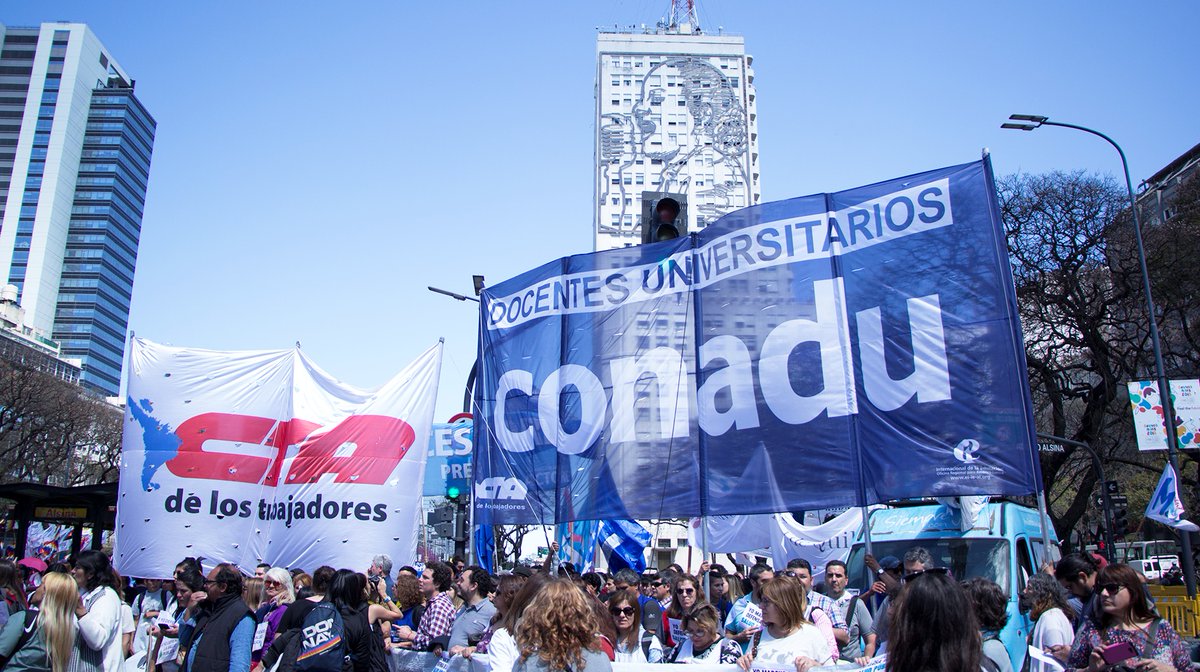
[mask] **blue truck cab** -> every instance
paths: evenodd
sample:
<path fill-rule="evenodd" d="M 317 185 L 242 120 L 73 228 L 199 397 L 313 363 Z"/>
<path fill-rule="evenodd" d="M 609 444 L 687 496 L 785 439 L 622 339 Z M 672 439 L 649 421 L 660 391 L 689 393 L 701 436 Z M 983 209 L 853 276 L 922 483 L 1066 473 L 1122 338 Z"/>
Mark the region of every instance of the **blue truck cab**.
<path fill-rule="evenodd" d="M 1009 653 L 1014 671 L 1021 669 L 1027 653 L 1027 638 L 1032 628 L 1028 615 L 1020 612 L 1017 602 L 1027 579 L 1046 561 L 1055 562 L 1059 556 L 1057 539 L 1051 526 L 1049 545 L 1043 538 L 1037 510 L 1011 502 L 991 502 L 985 506 L 970 529 L 963 531 L 961 511 L 938 503 L 876 509 L 869 515 L 873 554 L 877 559 L 892 555 L 902 560 L 907 550 L 920 546 L 931 552 L 938 566 L 947 567 L 957 580 L 981 577 L 996 581 L 1008 596 L 1008 622 L 999 637 Z M 848 586 L 868 590 L 875 579 L 864 565 L 865 545 L 861 530 L 852 547 L 847 563 L 850 573 Z"/>

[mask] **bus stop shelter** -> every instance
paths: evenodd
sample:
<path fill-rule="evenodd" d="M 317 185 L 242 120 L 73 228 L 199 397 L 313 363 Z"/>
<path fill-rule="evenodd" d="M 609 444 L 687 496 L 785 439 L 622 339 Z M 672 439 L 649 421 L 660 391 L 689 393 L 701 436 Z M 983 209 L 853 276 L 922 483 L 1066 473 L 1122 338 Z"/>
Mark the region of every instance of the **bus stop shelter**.
<path fill-rule="evenodd" d="M 115 512 L 118 495 L 118 483 L 112 483 L 71 487 L 60 487 L 29 483 L 0 484 L 0 498 L 13 502 L 9 519 L 16 523 L 16 554 L 18 558 L 25 557 L 30 523 L 35 522 L 68 526 L 72 528 L 71 541 L 72 556 L 81 552 L 83 528 L 90 527 L 92 531 L 90 548 L 94 550 L 100 549 L 104 530 L 115 529 Z"/>

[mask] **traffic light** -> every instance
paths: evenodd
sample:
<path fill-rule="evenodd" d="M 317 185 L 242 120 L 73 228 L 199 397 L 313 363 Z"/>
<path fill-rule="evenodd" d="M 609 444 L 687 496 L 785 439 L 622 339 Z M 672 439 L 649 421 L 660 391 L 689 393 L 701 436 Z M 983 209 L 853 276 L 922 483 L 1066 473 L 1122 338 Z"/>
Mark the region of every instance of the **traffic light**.
<path fill-rule="evenodd" d="M 455 535 L 455 515 L 453 507 L 440 507 L 428 513 L 427 518 L 427 524 L 433 527 L 435 534 L 443 538 L 452 539 Z"/>
<path fill-rule="evenodd" d="M 455 485 L 451 485 L 446 487 L 446 498 L 451 502 L 457 504 L 462 494 L 461 489 Z"/>
<path fill-rule="evenodd" d="M 1129 530 L 1128 509 L 1127 501 L 1117 501 L 1118 497 L 1113 497 L 1112 500 L 1112 533 L 1114 538 L 1123 537 L 1128 534 Z M 1124 496 L 1119 499 L 1124 500 Z"/>
<path fill-rule="evenodd" d="M 643 244 L 678 238 L 688 234 L 687 225 L 688 220 L 686 195 L 644 191 L 642 197 L 641 237 Z"/>

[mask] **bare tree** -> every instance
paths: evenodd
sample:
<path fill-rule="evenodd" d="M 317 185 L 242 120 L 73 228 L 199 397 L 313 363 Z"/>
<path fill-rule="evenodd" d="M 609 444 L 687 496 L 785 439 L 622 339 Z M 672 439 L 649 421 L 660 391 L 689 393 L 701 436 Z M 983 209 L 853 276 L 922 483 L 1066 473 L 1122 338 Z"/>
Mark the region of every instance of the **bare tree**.
<path fill-rule="evenodd" d="M 0 477 L 7 481 L 24 481 L 65 486 L 112 482 L 118 478 L 122 420 L 121 410 L 86 392 L 80 387 L 35 370 L 0 360 Z"/>

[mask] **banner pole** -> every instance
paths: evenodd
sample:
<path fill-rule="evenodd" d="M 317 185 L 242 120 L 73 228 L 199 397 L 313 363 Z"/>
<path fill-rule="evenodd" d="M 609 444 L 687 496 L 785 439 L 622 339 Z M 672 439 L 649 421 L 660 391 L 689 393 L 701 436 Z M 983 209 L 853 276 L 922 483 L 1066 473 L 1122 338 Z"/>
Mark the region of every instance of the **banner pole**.
<path fill-rule="evenodd" d="M 1039 521 L 1043 543 L 1043 556 L 1042 560 L 1043 564 L 1049 562 L 1049 550 L 1051 546 L 1048 525 L 1048 513 L 1044 486 L 1038 489 L 1037 496 L 1039 515 Z M 1034 569 L 1040 571 L 1040 567 Z M 1103 489 L 1104 485 L 1102 482 L 1101 486 Z"/>
<path fill-rule="evenodd" d="M 709 555 L 708 551 L 709 547 L 708 538 L 708 524 L 707 517 L 701 516 L 701 532 L 702 560 Z M 704 588 L 706 601 L 711 604 L 711 564 L 709 571 L 705 572 L 704 583 Z"/>

